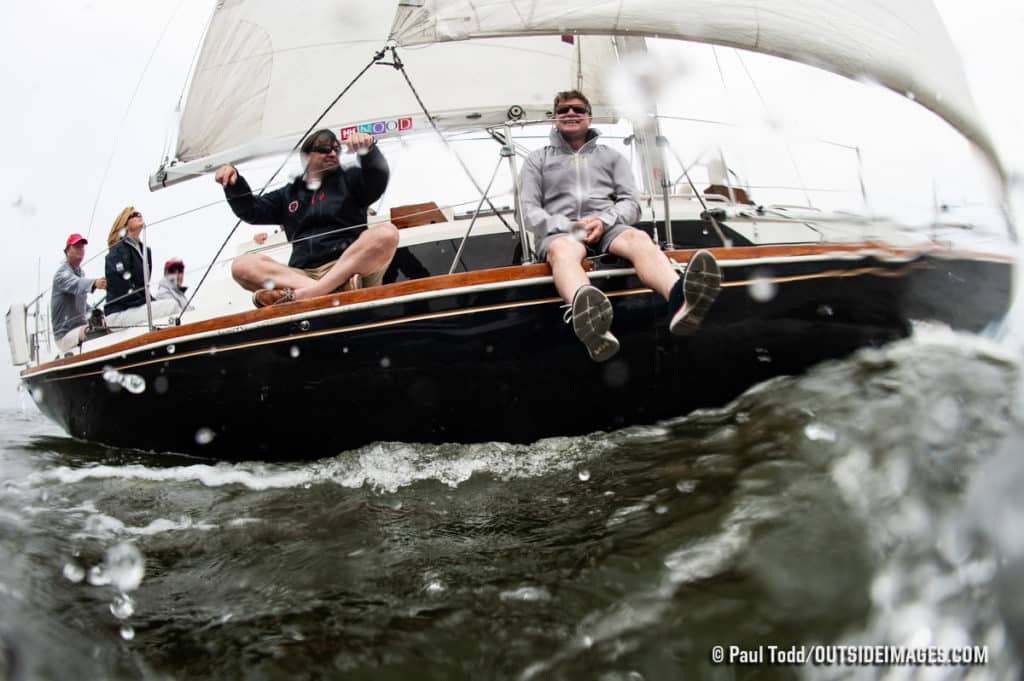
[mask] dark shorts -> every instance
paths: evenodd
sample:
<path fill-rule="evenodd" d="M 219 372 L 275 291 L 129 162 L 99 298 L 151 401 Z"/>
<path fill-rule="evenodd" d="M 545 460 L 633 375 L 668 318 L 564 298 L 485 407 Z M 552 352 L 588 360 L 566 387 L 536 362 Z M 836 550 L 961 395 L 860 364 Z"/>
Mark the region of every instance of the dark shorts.
<path fill-rule="evenodd" d="M 629 225 L 621 224 L 616 224 L 611 227 L 606 229 L 600 240 L 597 244 L 583 244 L 586 248 L 589 255 L 599 255 L 607 253 L 612 241 L 625 231 L 633 228 Z M 537 248 L 537 259 L 542 262 L 546 261 L 547 254 L 549 246 L 555 239 L 562 238 L 573 238 L 566 232 L 560 231 L 545 236 L 540 242 Z"/>

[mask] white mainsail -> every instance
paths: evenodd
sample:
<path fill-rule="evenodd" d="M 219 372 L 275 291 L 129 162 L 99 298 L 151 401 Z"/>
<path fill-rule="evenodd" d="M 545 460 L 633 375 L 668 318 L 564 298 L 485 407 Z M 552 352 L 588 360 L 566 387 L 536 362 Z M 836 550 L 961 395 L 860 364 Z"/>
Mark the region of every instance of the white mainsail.
<path fill-rule="evenodd" d="M 180 120 L 174 159 L 150 179 L 153 188 L 210 170 L 223 162 L 236 161 L 289 150 L 316 118 L 385 45 L 397 8 L 397 0 L 344 5 L 334 0 L 304 0 L 297 6 L 274 0 L 224 0 L 217 5 L 199 55 Z M 573 87 L 601 93 L 601 78 L 616 58 L 611 37 L 562 40 L 559 35 L 466 42 L 420 47 L 399 52 L 411 81 L 439 127 L 447 129 L 503 123 L 512 107 L 520 107 L 526 117 L 540 118 L 550 108 L 552 93 Z M 419 103 L 400 72 L 389 65 L 374 64 L 327 115 L 320 126 L 338 130 L 368 124 L 376 134 L 429 130 Z M 390 52 L 382 61 L 391 62 Z"/>
<path fill-rule="evenodd" d="M 800 62 L 853 78 L 877 82 L 916 101 L 941 116 L 984 151 L 999 169 L 998 155 L 977 116 L 959 58 L 932 0 L 403 0 L 390 35 L 400 45 L 407 46 L 492 37 L 567 33 L 635 35 L 677 39 L 736 47 Z"/>

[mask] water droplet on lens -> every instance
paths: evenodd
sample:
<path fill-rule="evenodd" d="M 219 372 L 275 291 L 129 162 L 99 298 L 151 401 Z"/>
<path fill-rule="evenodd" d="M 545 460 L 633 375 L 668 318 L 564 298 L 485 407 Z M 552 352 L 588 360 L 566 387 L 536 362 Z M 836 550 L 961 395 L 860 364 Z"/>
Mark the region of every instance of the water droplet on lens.
<path fill-rule="evenodd" d="M 110 606 L 111 613 L 118 619 L 126 619 L 132 615 L 135 611 L 133 600 L 125 594 L 117 594 Z"/>
<path fill-rule="evenodd" d="M 807 438 L 812 441 L 817 441 L 836 442 L 838 438 L 834 430 L 824 424 L 812 423 L 804 427 L 804 433 Z"/>
<path fill-rule="evenodd" d="M 337 298 L 333 298 L 331 302 L 332 302 L 332 306 L 334 306 L 336 307 L 340 305 L 340 300 Z"/>
<path fill-rule="evenodd" d="M 36 387 L 31 390 L 31 396 L 34 401 L 38 403 L 42 401 L 44 396 L 44 392 L 40 387 Z"/>
<path fill-rule="evenodd" d="M 820 305 L 817 309 L 817 315 L 824 317 L 829 317 L 833 316 L 834 312 L 831 306 L 827 305 Z"/>
<path fill-rule="evenodd" d="M 664 514 L 668 512 L 668 506 L 664 504 L 659 504 L 655 506 L 654 511 L 655 513 L 660 515 Z"/>
<path fill-rule="evenodd" d="M 124 594 L 138 588 L 144 576 L 144 558 L 136 546 L 129 542 L 124 542 L 107 549 L 104 560 L 104 570 L 112 585 Z"/>
<path fill-rule="evenodd" d="M 275 286 L 274 281 L 268 277 L 262 284 L 262 288 L 266 290 L 273 290 Z"/>
<path fill-rule="evenodd" d="M 124 640 L 129 641 L 133 640 L 135 635 L 134 629 L 129 625 L 123 625 L 120 629 L 120 635 Z"/>
<path fill-rule="evenodd" d="M 167 346 L 166 351 L 169 354 L 174 354 L 176 350 L 175 344 L 171 344 Z"/>
<path fill-rule="evenodd" d="M 425 587 L 424 590 L 430 595 L 438 595 L 444 593 L 448 588 L 439 580 L 434 579 L 430 581 Z"/>
<path fill-rule="evenodd" d="M 156 393 L 161 395 L 166 394 L 169 388 L 169 381 L 167 377 L 163 375 L 157 377 L 154 381 L 153 387 Z"/>
<path fill-rule="evenodd" d="M 88 583 L 94 586 L 101 586 L 110 584 L 110 580 L 107 576 L 102 565 L 96 565 L 91 568 L 88 573 L 87 578 Z"/>
<path fill-rule="evenodd" d="M 203 445 L 209 444 L 215 437 L 215 433 L 211 428 L 203 427 L 196 431 L 195 440 L 198 444 Z"/>
<path fill-rule="evenodd" d="M 297 358 L 301 355 L 300 350 L 297 346 L 292 345 L 289 350 L 289 353 L 292 358 Z"/>
<path fill-rule="evenodd" d="M 122 374 L 120 382 L 122 386 L 132 394 L 142 394 L 146 389 L 146 380 L 141 376 L 133 374 Z"/>
<path fill-rule="evenodd" d="M 63 575 L 69 582 L 78 583 L 82 582 L 85 576 L 85 571 L 81 566 L 74 562 L 68 562 L 63 569 Z"/>
<path fill-rule="evenodd" d="M 346 346 L 345 345 L 342 349 L 342 353 L 345 354 L 346 354 L 349 352 L 349 348 Z"/>
<path fill-rule="evenodd" d="M 127 271 L 123 273 L 122 278 L 127 281 L 131 278 L 131 272 Z"/>
<path fill-rule="evenodd" d="M 491 345 L 487 345 L 485 348 L 485 352 L 489 354 L 493 353 L 494 349 L 495 348 Z"/>
<path fill-rule="evenodd" d="M 591 475 L 588 469 L 581 469 L 578 474 L 579 479 L 584 482 L 589 481 Z"/>
<path fill-rule="evenodd" d="M 748 292 L 751 298 L 758 302 L 767 302 L 774 298 L 777 292 L 777 285 L 772 279 L 772 274 L 769 269 L 759 268 L 752 273 L 752 277 Z"/>
<path fill-rule="evenodd" d="M 383 368 L 389 368 L 391 364 L 391 360 L 387 357 L 383 357 L 380 362 L 380 366 Z"/>

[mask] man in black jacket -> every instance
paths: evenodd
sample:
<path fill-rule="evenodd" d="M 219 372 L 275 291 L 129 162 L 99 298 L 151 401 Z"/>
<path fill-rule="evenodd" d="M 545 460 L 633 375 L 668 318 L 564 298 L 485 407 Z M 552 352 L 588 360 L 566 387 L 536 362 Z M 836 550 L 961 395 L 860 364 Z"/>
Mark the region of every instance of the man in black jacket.
<path fill-rule="evenodd" d="M 282 225 L 293 250 L 287 266 L 259 253 L 239 256 L 232 265 L 232 276 L 245 290 L 254 291 L 253 302 L 257 307 L 328 294 L 343 287 L 356 287 L 359 279 L 367 286 L 379 284 L 397 248 L 399 231 L 390 222 L 367 226 L 367 208 L 383 194 L 389 178 L 388 164 L 369 134 L 354 133 L 344 141 L 349 150 L 358 154 L 359 167 L 340 168 L 338 157 L 340 145 L 333 131 L 324 129 L 312 133 L 300 146 L 305 173 L 286 186 L 257 197 L 232 165 L 223 165 L 215 172 L 215 180 L 223 186 L 228 202 L 236 216 L 250 224 Z"/>

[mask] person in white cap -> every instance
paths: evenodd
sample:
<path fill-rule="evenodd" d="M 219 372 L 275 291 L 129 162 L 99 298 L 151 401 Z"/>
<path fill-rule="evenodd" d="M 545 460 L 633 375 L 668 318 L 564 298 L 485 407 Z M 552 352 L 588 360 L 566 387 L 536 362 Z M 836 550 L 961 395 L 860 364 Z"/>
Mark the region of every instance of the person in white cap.
<path fill-rule="evenodd" d="M 106 289 L 106 277 L 86 278 L 81 267 L 85 254 L 85 247 L 88 242 L 83 236 L 73 232 L 67 239 L 64 251 L 65 260 L 55 273 L 51 288 L 51 322 L 58 349 L 62 352 L 68 352 L 84 340 L 87 327 L 87 295 L 98 289 Z"/>

